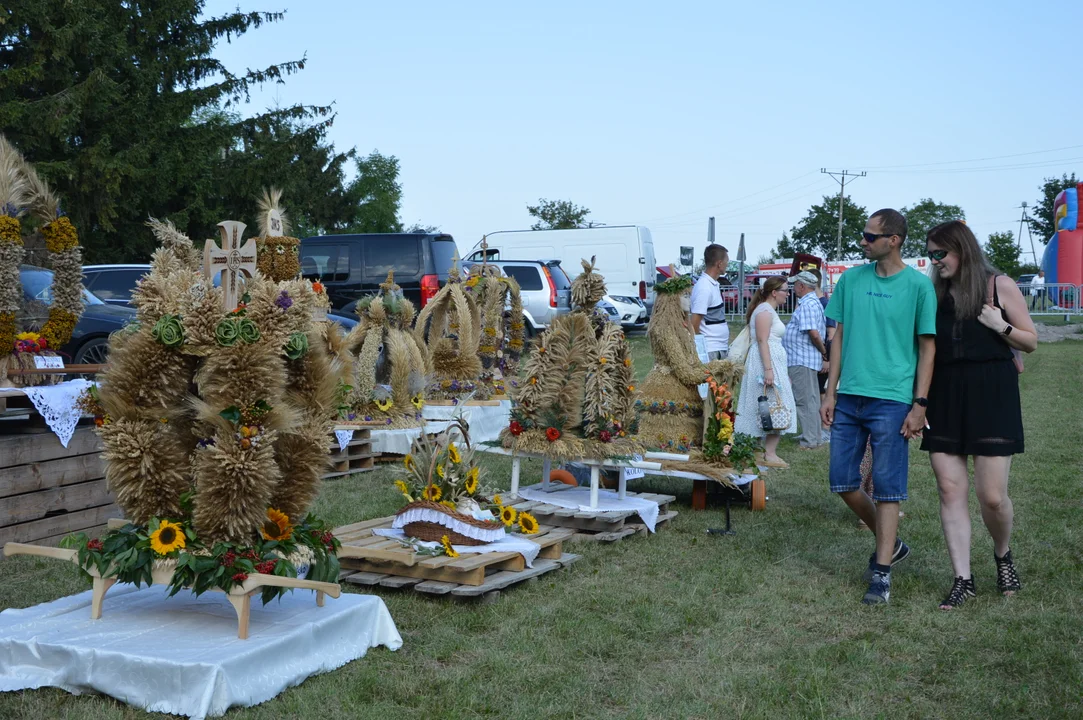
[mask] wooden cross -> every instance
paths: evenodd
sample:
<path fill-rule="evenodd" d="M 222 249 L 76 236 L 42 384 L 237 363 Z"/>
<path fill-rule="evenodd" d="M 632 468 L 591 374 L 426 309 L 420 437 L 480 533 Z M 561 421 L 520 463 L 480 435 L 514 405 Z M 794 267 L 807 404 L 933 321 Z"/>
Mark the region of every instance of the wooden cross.
<path fill-rule="evenodd" d="M 248 277 L 252 277 L 256 271 L 256 244 L 254 238 L 250 238 L 241 246 L 241 240 L 246 224 L 235 221 L 223 221 L 218 224 L 222 237 L 222 246 L 220 250 L 213 239 L 206 240 L 204 251 L 204 273 L 209 282 L 213 283 L 214 277 L 220 273 L 222 274 L 223 305 L 226 312 L 232 312 L 237 307 L 241 284 L 239 278 L 243 272 Z"/>
<path fill-rule="evenodd" d="M 488 256 L 487 251 L 488 247 L 487 240 L 487 236 L 483 234 L 483 238 L 480 244 L 482 251 L 483 261 L 482 259 L 483 272 L 484 276 L 484 269 L 487 264 Z"/>

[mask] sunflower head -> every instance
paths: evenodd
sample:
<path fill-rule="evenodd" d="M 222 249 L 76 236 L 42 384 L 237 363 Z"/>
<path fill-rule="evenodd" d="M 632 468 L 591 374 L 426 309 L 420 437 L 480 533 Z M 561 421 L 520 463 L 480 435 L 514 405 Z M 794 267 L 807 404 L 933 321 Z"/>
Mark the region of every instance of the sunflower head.
<path fill-rule="evenodd" d="M 502 498 L 499 494 L 495 494 L 492 499 L 493 503 L 499 506 L 503 506 Z"/>
<path fill-rule="evenodd" d="M 472 495 L 475 493 L 478 487 L 478 469 L 476 466 L 467 474 L 465 483 L 464 484 L 464 488 L 468 495 Z"/>
<path fill-rule="evenodd" d="M 435 471 L 438 477 L 442 479 L 445 477 L 445 473 L 444 468 L 442 464 L 437 464 Z"/>
<path fill-rule="evenodd" d="M 278 541 L 287 539 L 292 535 L 293 529 L 290 523 L 289 518 L 285 513 L 273 508 L 268 508 L 266 515 L 267 518 L 261 529 L 261 533 L 264 539 Z"/>
<path fill-rule="evenodd" d="M 439 502 L 442 496 L 442 491 L 439 486 L 430 484 L 423 490 L 423 499 L 435 502 Z"/>
<path fill-rule="evenodd" d="M 444 535 L 441 539 L 441 544 L 443 548 L 445 555 L 451 558 L 459 557 L 459 553 L 453 548 L 448 536 Z"/>
<path fill-rule="evenodd" d="M 444 500 L 439 503 L 443 506 L 453 511 L 457 511 L 457 507 L 454 503 L 449 500 Z"/>
<path fill-rule="evenodd" d="M 170 554 L 176 550 L 186 548 L 186 538 L 181 524 L 166 521 L 162 521 L 157 529 L 151 534 L 149 539 L 152 550 L 159 555 L 164 556 Z"/>
<path fill-rule="evenodd" d="M 517 510 L 509 506 L 505 506 L 501 508 L 501 519 L 505 526 L 509 527 L 514 524 L 518 516 Z"/>
<path fill-rule="evenodd" d="M 416 465 L 413 456 L 410 454 L 406 454 L 403 460 L 404 467 L 409 471 L 414 472 Z"/>
<path fill-rule="evenodd" d="M 458 450 L 454 444 L 450 444 L 448 447 L 448 456 L 452 463 L 457 464 L 461 463 L 461 456 Z"/>
<path fill-rule="evenodd" d="M 520 530 L 526 534 L 532 534 L 537 533 L 539 529 L 539 525 L 536 519 L 530 514 L 526 512 L 519 513 L 518 522 Z"/>

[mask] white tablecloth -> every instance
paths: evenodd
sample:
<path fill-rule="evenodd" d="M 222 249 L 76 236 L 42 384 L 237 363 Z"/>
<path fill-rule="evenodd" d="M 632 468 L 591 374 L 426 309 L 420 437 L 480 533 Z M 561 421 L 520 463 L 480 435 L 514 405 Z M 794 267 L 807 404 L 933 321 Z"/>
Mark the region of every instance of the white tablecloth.
<path fill-rule="evenodd" d="M 504 552 L 517 552 L 523 556 L 528 567 L 532 567 L 533 560 L 537 557 L 542 547 L 534 542 L 523 537 L 517 537 L 513 535 L 508 535 L 500 540 L 480 546 L 452 545 L 453 549 L 460 554 Z M 405 535 L 402 529 L 381 528 L 374 530 L 372 534 L 391 538 L 404 539 Z M 418 541 L 421 546 L 435 548 L 441 545 L 437 542 Z"/>
<path fill-rule="evenodd" d="M 78 422 L 82 415 L 82 411 L 77 405 L 78 399 L 84 390 L 95 383 L 82 379 L 74 379 L 54 385 L 21 388 L 32 402 L 35 408 L 44 419 L 55 434 L 66 449 Z"/>
<path fill-rule="evenodd" d="M 90 591 L 24 609 L 9 609 L 0 613 L 0 692 L 55 686 L 73 693 L 101 692 L 148 711 L 199 717 L 222 715 L 231 706 L 252 706 L 266 701 L 312 675 L 327 672 L 364 656 L 369 648 L 383 645 L 395 651 L 403 642 L 382 599 L 374 596 L 343 593 L 339 599 L 327 598 L 323 609 L 316 606 L 314 592 L 296 590 L 265 606 L 253 598 L 249 640 L 238 640 L 236 614 L 222 592 L 208 592 L 197 598 L 186 591 L 167 599 L 164 585 L 136 590 L 132 585 L 117 585 L 106 594 L 102 619 L 90 620 Z"/>
<path fill-rule="evenodd" d="M 520 488 L 518 494 L 520 498 L 571 509 L 579 509 L 586 512 L 598 512 L 634 510 L 639 515 L 650 532 L 654 532 L 660 506 L 655 502 L 633 497 L 619 498 L 616 492 L 603 489 L 599 489 L 598 504 L 596 508 L 590 508 L 590 487 L 578 487 L 549 492 L 541 491 L 542 483 Z"/>
<path fill-rule="evenodd" d="M 510 423 L 511 401 L 506 400 L 497 405 L 480 405 L 444 406 L 426 405 L 423 409 L 423 416 L 426 421 L 447 421 L 453 419 L 460 411 L 464 419 L 468 422 L 472 445 L 498 439 L 500 432 Z"/>

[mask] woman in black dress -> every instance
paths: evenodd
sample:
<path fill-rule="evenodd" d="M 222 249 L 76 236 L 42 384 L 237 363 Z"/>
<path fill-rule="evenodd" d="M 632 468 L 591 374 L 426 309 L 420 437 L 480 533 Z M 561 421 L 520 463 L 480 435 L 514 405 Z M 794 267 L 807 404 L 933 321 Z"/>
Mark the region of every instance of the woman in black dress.
<path fill-rule="evenodd" d="M 929 452 L 939 491 L 941 519 L 955 580 L 940 609 L 954 609 L 976 594 L 970 567 L 971 526 L 968 506 L 969 484 L 967 458 L 974 456 L 974 482 L 982 517 L 993 539 L 998 591 L 1009 596 L 1022 587 L 1009 548 L 1014 509 L 1006 491 L 1012 455 L 1023 452 L 1023 433 L 1017 368 L 1013 360 L 1013 349 L 1031 353 L 1037 346 L 1037 335 L 1021 293 L 1012 279 L 995 271 L 982 254 L 973 232 L 961 221 L 951 221 L 932 228 L 927 235 L 927 251 L 934 268 L 932 277 L 938 299 L 935 369 L 928 399 L 927 424 L 921 448 Z"/>

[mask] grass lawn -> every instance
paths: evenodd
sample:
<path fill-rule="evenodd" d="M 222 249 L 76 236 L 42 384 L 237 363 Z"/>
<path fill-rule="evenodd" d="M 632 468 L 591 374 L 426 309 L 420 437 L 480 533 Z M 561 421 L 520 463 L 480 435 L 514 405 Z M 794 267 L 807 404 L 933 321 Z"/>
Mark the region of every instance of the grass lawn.
<path fill-rule="evenodd" d="M 827 451 L 798 452 L 789 440 L 779 450 L 793 467 L 769 475 L 767 512 L 734 511 L 736 537 L 708 536 L 705 530 L 723 523 L 721 509 L 691 512 L 689 484 L 648 478 L 632 482 L 632 489 L 676 493 L 681 516 L 656 536 L 607 545 L 576 545 L 584 559 L 570 568 L 504 593 L 490 604 L 470 604 L 406 592 L 381 592 L 406 642 L 398 653 L 379 649 L 335 672 L 310 679 L 261 706 L 229 712 L 235 718 L 621 718 L 886 717 L 898 718 L 1083 717 L 1083 603 L 1081 599 L 1080 478 L 1083 438 L 1078 399 L 1083 396 L 1083 347 L 1073 342 L 1042 345 L 1029 359 L 1022 381 L 1028 452 L 1015 460 L 1012 489 L 1017 521 L 1013 548 L 1025 589 L 1011 600 L 996 595 L 992 545 L 972 503 L 977 600 L 950 614 L 935 607 L 950 586 L 951 570 L 941 533 L 935 487 L 926 455 L 911 446 L 911 496 L 900 531 L 915 551 L 894 573 L 891 605 L 871 608 L 859 604 L 865 587 L 859 579 L 874 542 L 826 486 Z M 18 557 L 0 562 L 0 608 L 30 606 L 88 588 L 73 568 L 54 561 Z M 316 509 L 337 525 L 390 513 L 400 505 L 386 469 L 326 483 Z M 75 697 L 56 689 L 0 694 L 0 718 L 136 718 L 146 714 L 105 697 Z M 644 337 L 634 339 L 638 371 L 645 374 L 650 351 Z M 492 477 L 508 477 L 508 462 L 502 458 L 484 459 Z"/>

